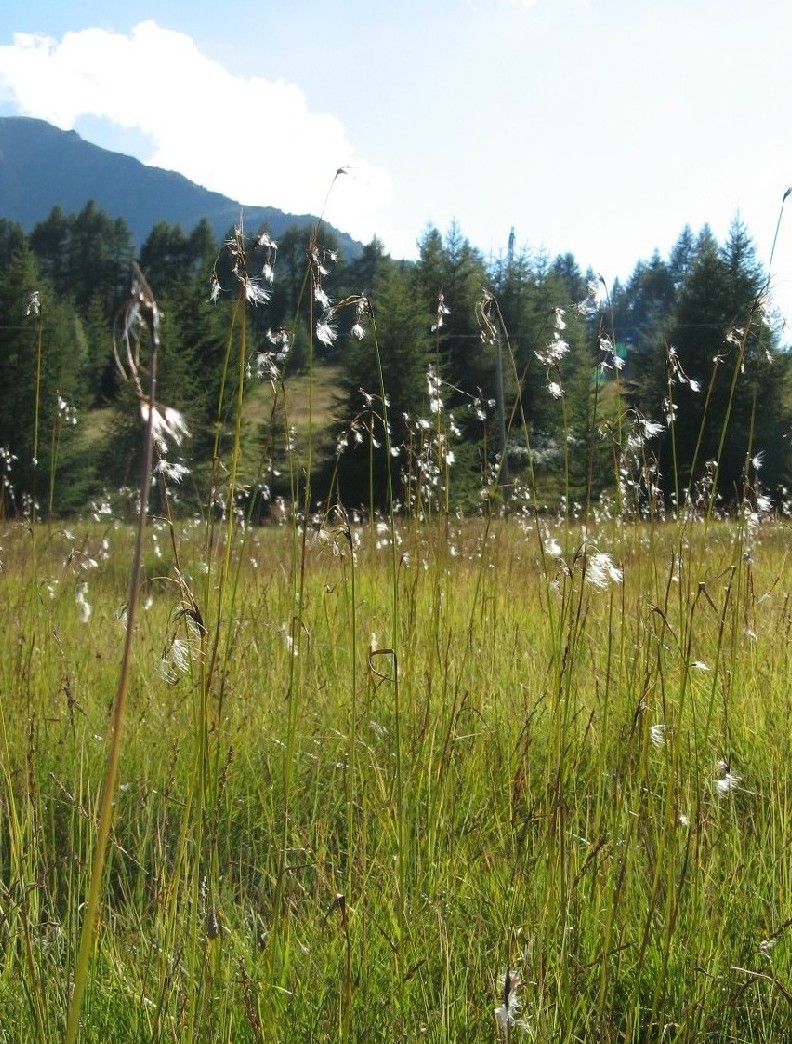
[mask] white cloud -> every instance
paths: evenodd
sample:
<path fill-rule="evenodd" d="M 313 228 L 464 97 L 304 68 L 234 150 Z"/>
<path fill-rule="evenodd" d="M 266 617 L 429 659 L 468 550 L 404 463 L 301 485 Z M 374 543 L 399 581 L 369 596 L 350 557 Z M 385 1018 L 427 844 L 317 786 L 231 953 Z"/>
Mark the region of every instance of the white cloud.
<path fill-rule="evenodd" d="M 364 240 L 377 231 L 377 216 L 391 195 L 388 174 L 357 156 L 341 123 L 334 116 L 310 111 L 304 92 L 295 84 L 261 78 L 239 78 L 200 52 L 190 37 L 144 20 L 125 35 L 96 28 L 65 34 L 61 41 L 40 35 L 16 34 L 12 45 L 0 47 L 0 95 L 13 101 L 21 114 L 41 118 L 63 129 L 73 129 L 80 117 L 93 116 L 142 132 L 153 142 L 147 163 L 180 172 L 192 180 L 247 205 L 271 205 L 293 213 L 319 213 L 338 167 L 348 167 L 351 176 L 336 180 L 324 214 L 330 222 Z"/>

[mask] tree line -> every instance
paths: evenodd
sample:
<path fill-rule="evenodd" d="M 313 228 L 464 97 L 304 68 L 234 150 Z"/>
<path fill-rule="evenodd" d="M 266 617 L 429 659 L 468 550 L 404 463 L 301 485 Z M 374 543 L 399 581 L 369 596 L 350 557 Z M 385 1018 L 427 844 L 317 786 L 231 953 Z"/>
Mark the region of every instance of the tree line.
<path fill-rule="evenodd" d="M 289 378 L 332 362 L 343 374 L 325 452 L 314 455 L 311 482 L 318 496 L 366 507 L 474 511 L 522 498 L 538 507 L 563 505 L 568 513 L 605 501 L 633 514 L 743 505 L 781 510 L 792 480 L 790 362 L 766 298 L 767 279 L 746 228 L 737 220 L 721 244 L 709 228 L 682 231 L 668 256 L 638 262 L 627 282 L 607 288 L 593 271 L 583 272 L 572 254 L 552 258 L 526 248 L 487 258 L 453 225 L 444 233 L 430 226 L 419 240 L 417 261 L 395 261 L 375 238 L 355 257 L 341 257 L 332 234 L 295 227 L 274 244 L 265 229 L 235 230 L 220 244 L 205 221 L 187 233 L 178 225 L 159 223 L 139 249 L 139 261 L 162 312 L 162 351 L 158 398 L 185 413 L 193 436 L 182 452 L 194 476 L 208 475 L 229 433 L 238 384 L 264 379 L 287 394 Z M 139 467 L 140 417 L 112 358 L 135 252 L 127 224 L 90 204 L 69 216 L 57 207 L 27 235 L 15 222 L 0 221 L 0 513 L 37 510 L 62 515 L 82 510 L 105 490 L 135 485 Z M 294 480 L 287 475 L 288 433 L 276 431 L 275 413 L 258 437 L 266 496 L 294 494 Z M 245 373 L 226 365 L 242 308 L 248 357 Z"/>

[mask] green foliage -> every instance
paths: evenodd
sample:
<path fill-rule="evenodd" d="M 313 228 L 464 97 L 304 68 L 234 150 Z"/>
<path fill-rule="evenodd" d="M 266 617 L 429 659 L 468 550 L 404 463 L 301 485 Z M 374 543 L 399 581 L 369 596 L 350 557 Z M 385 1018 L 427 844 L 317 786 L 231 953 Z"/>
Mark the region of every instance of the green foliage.
<path fill-rule="evenodd" d="M 0 445 L 8 449 L 14 458 L 12 472 L 13 499 L 18 509 L 36 502 L 43 511 L 50 500 L 49 489 L 57 468 L 57 454 L 67 453 L 73 433 L 74 407 L 79 400 L 79 376 L 85 364 L 86 346 L 79 320 L 70 303 L 60 298 L 40 279 L 35 256 L 24 246 L 13 258 L 0 279 L 0 327 L 4 330 L 0 342 L 0 371 L 4 375 L 0 390 Z"/>
<path fill-rule="evenodd" d="M 103 405 L 114 400 L 118 392 L 118 376 L 115 370 L 112 353 L 112 329 L 100 297 L 96 295 L 91 298 L 81 316 L 81 325 L 86 344 L 85 359 L 79 382 L 81 397 L 86 408 Z"/>
<path fill-rule="evenodd" d="M 374 319 L 362 340 L 351 338 L 344 351 L 345 381 L 339 413 L 341 454 L 338 466 L 339 493 L 344 501 L 355 506 L 368 505 L 374 479 L 373 492 L 377 505 L 386 503 L 391 471 L 397 474 L 404 459 L 413 420 L 426 411 L 426 372 L 430 356 L 429 325 L 415 286 L 415 274 L 407 268 L 380 256 L 376 269 L 369 272 L 371 289 L 369 299 Z M 401 454 L 401 460 L 389 460 L 389 446 Z M 384 436 L 387 422 L 390 439 Z M 387 400 L 383 404 L 383 387 Z"/>
<path fill-rule="evenodd" d="M 55 207 L 47 220 L 38 224 L 30 234 L 30 244 L 38 259 L 42 276 L 51 282 L 58 295 L 72 299 L 79 310 L 86 309 L 93 298 L 98 297 L 106 316 L 113 316 L 128 285 L 129 264 L 133 255 L 130 232 L 123 219 L 112 219 L 90 200 L 79 213 L 65 216 L 60 207 Z"/>
<path fill-rule="evenodd" d="M 233 250 L 218 244 L 206 220 L 190 231 L 160 221 L 141 247 L 141 262 L 163 314 L 162 401 L 184 412 L 194 439 L 182 449 L 184 462 L 205 476 L 212 468 L 216 446 L 228 445 L 241 376 L 225 363 L 236 352 L 234 337 L 244 337 L 247 373 L 255 373 L 288 342 L 279 364 L 279 380 L 309 373 L 317 360 L 342 364 L 345 375 L 335 429 L 312 433 L 318 445 L 338 436 L 349 445 L 338 461 L 339 491 L 353 505 L 374 492 L 374 504 L 387 503 L 390 475 L 403 476 L 408 487 L 415 469 L 443 472 L 441 503 L 473 510 L 497 473 L 542 498 L 594 505 L 600 495 L 622 497 L 629 425 L 640 419 L 674 425 L 655 439 L 644 465 L 654 470 L 653 486 L 668 504 L 710 484 L 728 506 L 758 491 L 746 462 L 760 453 L 762 487 L 774 495 L 792 481 L 790 357 L 779 349 L 773 325 L 760 306 L 765 280 L 746 230 L 737 223 L 722 247 L 706 228 L 697 237 L 686 227 L 666 260 L 655 252 L 598 311 L 572 254 L 552 259 L 522 251 L 486 261 L 454 223 L 445 235 L 430 226 L 421 239 L 417 263 L 394 262 L 375 239 L 357 257 L 340 257 L 334 232 L 292 227 L 274 245 L 264 229 L 245 239 L 246 275 L 261 284 L 260 302 L 246 305 L 244 322 L 232 301 L 240 274 Z M 119 486 L 135 474 L 139 428 L 112 361 L 112 344 L 122 336 L 117 319 L 129 289 L 130 235 L 125 225 L 91 203 L 72 216 L 57 208 L 26 237 L 12 221 L 0 223 L 0 260 L 7 325 L 0 347 L 8 392 L 4 438 L 24 450 L 15 464 L 20 491 L 32 488 L 31 453 L 15 419 L 30 407 L 30 321 L 21 322 L 29 293 L 39 284 L 50 315 L 42 315 L 39 418 L 41 439 L 52 442 L 52 387 L 82 411 L 115 406 L 119 420 L 108 426 L 87 426 L 110 441 L 104 446 L 81 445 L 84 473 L 68 486 L 70 510 L 79 489 Z M 310 277 L 316 248 L 330 267 L 324 281 L 338 342 L 328 346 L 313 336 L 322 309 Z M 371 302 L 375 322 L 364 341 L 351 336 L 357 318 L 351 306 L 361 295 Z M 289 448 L 285 420 L 276 410 L 271 433 L 265 424 L 257 436 L 262 447 Z M 317 490 L 326 491 L 336 483 L 324 449 L 311 458 Z M 498 323 L 482 337 L 481 310 L 489 293 L 497 303 Z M 392 447 L 402 456 L 386 459 L 382 420 L 383 379 Z M 567 349 L 548 365 L 548 348 L 560 338 Z M 219 302 L 209 302 L 212 278 L 221 291 Z M 627 358 L 623 373 L 612 368 L 615 357 Z M 55 510 L 66 509 L 59 482 Z M 59 453 L 69 456 L 69 440 L 59 441 Z M 429 393 L 432 380 L 439 381 L 440 398 Z M 416 425 L 429 421 L 431 434 L 424 436 Z M 38 269 L 20 272 L 33 256 Z"/>
<path fill-rule="evenodd" d="M 494 374 L 492 365 L 482 358 L 480 333 L 475 320 L 476 306 L 488 281 L 484 264 L 479 252 L 473 248 L 454 222 L 444 240 L 435 229 L 428 230 L 420 244 L 416 272 L 420 296 L 423 301 L 427 320 L 435 326 L 435 365 L 451 392 L 448 403 L 451 408 L 467 404 L 468 397 L 480 388 L 486 398 L 491 398 L 494 391 Z M 445 312 L 440 314 L 440 294 Z"/>
<path fill-rule="evenodd" d="M 778 339 L 764 307 L 766 280 L 745 227 L 735 221 L 727 242 L 720 247 L 708 227 L 694 241 L 684 232 L 667 265 L 656 256 L 649 267 L 639 267 L 617 304 L 617 324 L 621 318 L 633 349 L 628 370 L 635 405 L 646 417 L 674 419 L 658 451 L 660 471 L 669 478 L 665 494 L 692 497 L 698 483 L 714 481 L 714 490 L 726 504 L 741 501 L 746 488 L 749 459 L 759 451 L 764 462 L 762 481 L 773 489 L 789 481 L 790 457 L 786 437 L 790 427 L 790 357 L 778 350 Z"/>
<path fill-rule="evenodd" d="M 3 218 L 0 222 L 0 272 L 5 272 L 13 259 L 23 248 L 25 244 L 25 234 L 20 224 Z"/>
<path fill-rule="evenodd" d="M 208 223 L 204 220 L 197 225 L 189 235 L 184 233 L 180 225 L 170 225 L 163 221 L 156 224 L 141 247 L 140 263 L 151 286 L 159 288 L 163 291 L 191 277 L 200 276 L 205 280 L 217 256 L 218 245 Z"/>

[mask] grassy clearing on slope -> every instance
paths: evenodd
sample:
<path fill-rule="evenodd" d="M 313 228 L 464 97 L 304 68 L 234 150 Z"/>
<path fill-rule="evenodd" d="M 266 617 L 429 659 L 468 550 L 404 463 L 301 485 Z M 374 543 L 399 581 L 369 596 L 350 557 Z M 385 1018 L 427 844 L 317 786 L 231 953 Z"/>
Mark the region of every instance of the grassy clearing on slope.
<path fill-rule="evenodd" d="M 259 458 L 263 447 L 273 455 L 282 468 L 293 467 L 297 473 L 306 465 L 309 441 L 312 445 L 315 465 L 335 451 L 333 432 L 343 370 L 340 364 L 320 364 L 309 373 L 291 377 L 283 386 L 263 381 L 252 384 L 245 398 L 243 413 L 244 433 L 243 456 L 248 468 Z M 290 464 L 287 442 L 291 444 L 292 459 Z"/>

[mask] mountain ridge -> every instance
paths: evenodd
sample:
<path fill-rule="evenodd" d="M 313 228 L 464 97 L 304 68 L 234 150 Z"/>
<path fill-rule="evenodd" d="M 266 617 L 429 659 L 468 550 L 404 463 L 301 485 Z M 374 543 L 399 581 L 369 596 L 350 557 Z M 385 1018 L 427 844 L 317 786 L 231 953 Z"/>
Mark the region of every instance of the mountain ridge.
<path fill-rule="evenodd" d="M 293 215 L 271 206 L 244 207 L 230 198 L 196 184 L 179 173 L 145 165 L 134 157 L 102 148 L 83 139 L 76 131 L 64 131 L 42 120 L 29 117 L 0 117 L 0 217 L 18 222 L 26 233 L 49 216 L 53 207 L 59 205 L 65 214 L 78 212 L 91 200 L 111 218 L 122 218 L 128 226 L 133 244 L 138 250 L 158 221 L 180 226 L 188 234 L 202 218 L 208 221 L 218 239 L 223 239 L 243 215 L 248 228 L 265 228 L 276 238 L 291 226 L 313 226 L 319 219 L 309 214 Z M 339 247 L 347 258 L 358 256 L 364 246 L 349 235 L 328 225 L 338 238 Z"/>

